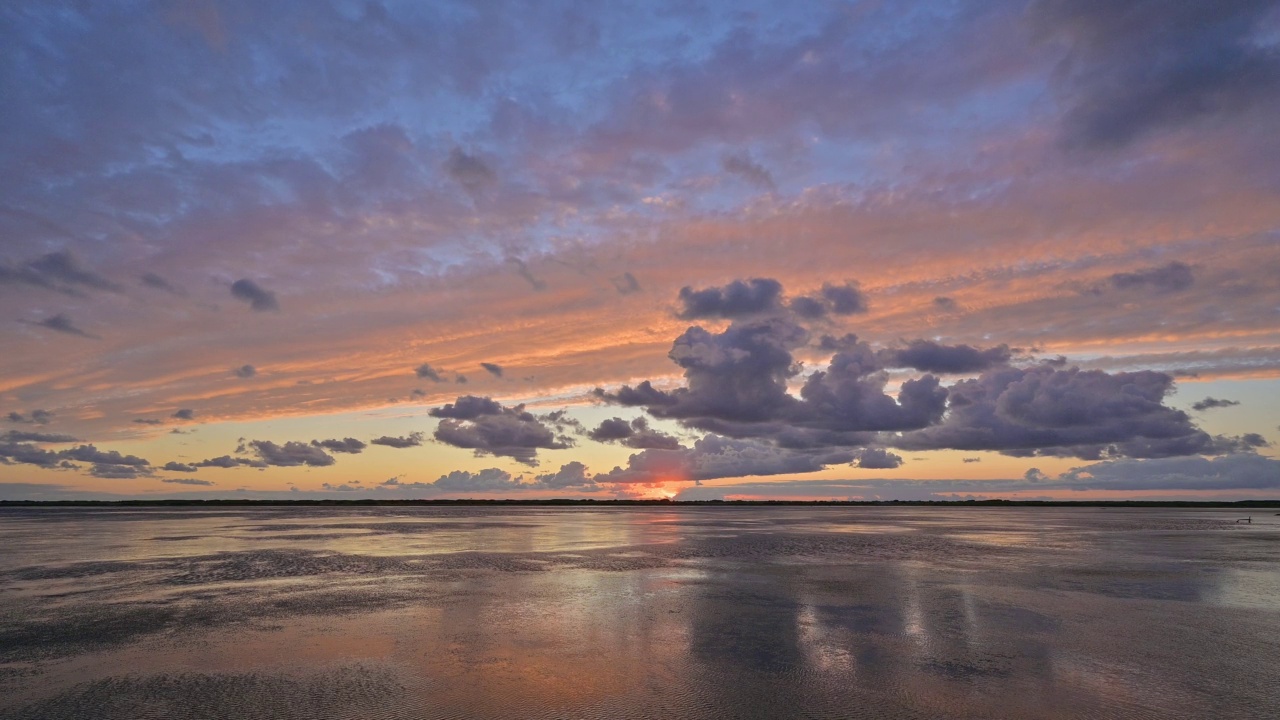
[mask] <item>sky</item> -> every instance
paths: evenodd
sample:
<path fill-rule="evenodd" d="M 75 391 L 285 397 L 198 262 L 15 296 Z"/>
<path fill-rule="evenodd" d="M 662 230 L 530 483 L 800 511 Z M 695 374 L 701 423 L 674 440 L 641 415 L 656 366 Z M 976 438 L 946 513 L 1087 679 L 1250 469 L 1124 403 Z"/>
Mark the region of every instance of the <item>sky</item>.
<path fill-rule="evenodd" d="M 15 0 L 0 13 L 0 499 L 213 497 L 296 498 L 621 497 L 843 499 L 1213 499 L 1280 498 L 1280 5 L 1248 0 L 1060 0 L 956 2 L 360 2 L 213 0 L 99 3 Z"/>

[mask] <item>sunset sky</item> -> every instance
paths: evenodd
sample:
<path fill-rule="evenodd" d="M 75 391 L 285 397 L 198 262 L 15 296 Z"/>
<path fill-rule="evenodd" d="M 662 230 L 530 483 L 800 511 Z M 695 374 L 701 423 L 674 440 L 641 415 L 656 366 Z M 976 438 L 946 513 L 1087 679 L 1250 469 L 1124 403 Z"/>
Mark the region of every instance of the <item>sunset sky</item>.
<path fill-rule="evenodd" d="M 0 499 L 155 497 L 343 498 L 559 497 L 796 498 L 1280 498 L 1280 16 L 1275 1 L 806 2 L 56 2 L 5 2 L 0 17 Z"/>

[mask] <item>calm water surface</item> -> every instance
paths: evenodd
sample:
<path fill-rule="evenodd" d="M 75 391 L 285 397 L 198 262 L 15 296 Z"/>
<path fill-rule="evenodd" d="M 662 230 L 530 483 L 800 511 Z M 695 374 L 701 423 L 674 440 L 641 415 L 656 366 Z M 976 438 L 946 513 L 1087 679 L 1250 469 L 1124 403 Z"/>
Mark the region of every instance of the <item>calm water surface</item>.
<path fill-rule="evenodd" d="M 1280 718 L 1280 516 L 1255 511 L 1253 526 L 1235 525 L 1236 511 L 966 508 L 512 508 L 236 509 L 0 510 L 0 718 L 634 718 L 653 717 L 958 718 Z"/>

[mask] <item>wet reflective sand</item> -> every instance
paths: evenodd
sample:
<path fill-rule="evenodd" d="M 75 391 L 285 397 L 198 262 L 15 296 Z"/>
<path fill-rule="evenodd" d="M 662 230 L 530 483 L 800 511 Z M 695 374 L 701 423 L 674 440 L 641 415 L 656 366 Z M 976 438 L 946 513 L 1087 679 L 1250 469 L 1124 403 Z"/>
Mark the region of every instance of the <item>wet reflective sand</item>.
<path fill-rule="evenodd" d="M 61 510 L 0 510 L 0 718 L 494 718 L 763 717 L 896 718 L 1273 718 L 1280 715 L 1280 516 L 1255 512 L 1253 526 L 1235 525 L 1236 511 L 986 508 L 366 508 Z"/>

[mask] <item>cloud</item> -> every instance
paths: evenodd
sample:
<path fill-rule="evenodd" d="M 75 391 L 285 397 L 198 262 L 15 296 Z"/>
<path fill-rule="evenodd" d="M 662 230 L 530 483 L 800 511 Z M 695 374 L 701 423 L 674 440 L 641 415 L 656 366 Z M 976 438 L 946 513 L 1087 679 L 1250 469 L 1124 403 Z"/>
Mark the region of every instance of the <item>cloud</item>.
<path fill-rule="evenodd" d="M 1188 290 L 1194 284 L 1194 276 L 1192 270 L 1188 265 L 1175 261 L 1164 266 L 1123 273 L 1117 273 L 1108 277 L 1111 286 L 1119 290 L 1142 289 L 1150 289 L 1160 293 L 1170 293 Z"/>
<path fill-rule="evenodd" d="M 149 465 L 148 461 L 140 457 L 131 455 L 123 455 L 116 450 L 102 451 L 93 445 L 82 445 L 57 453 L 65 459 L 107 466 L 113 465 L 126 466 L 141 468 Z"/>
<path fill-rule="evenodd" d="M 337 453 L 358 454 L 366 447 L 365 443 L 357 439 L 348 437 L 343 439 L 311 440 L 311 446 L 321 448 Z"/>
<path fill-rule="evenodd" d="M 243 379 L 253 378 L 257 373 L 257 369 L 252 365 L 247 364 L 231 370 L 234 376 Z"/>
<path fill-rule="evenodd" d="M 191 464 L 196 468 L 206 467 L 210 467 L 227 469 L 246 466 L 248 467 L 263 468 L 269 466 L 265 461 L 261 460 L 245 458 L 238 458 L 228 455 L 224 455 Z"/>
<path fill-rule="evenodd" d="M 881 448 L 868 448 L 861 451 L 858 455 L 857 466 L 864 469 L 892 469 L 900 467 L 903 462 L 903 457 Z"/>
<path fill-rule="evenodd" d="M 145 418 L 135 418 L 130 422 L 136 424 L 152 426 L 156 426 L 164 424 L 164 421 L 159 419 Z"/>
<path fill-rule="evenodd" d="M 231 294 L 236 298 L 249 303 L 252 310 L 257 312 L 278 311 L 279 305 L 275 294 L 263 288 L 248 278 L 235 281 L 231 286 Z"/>
<path fill-rule="evenodd" d="M 1208 4 L 1194 0 L 1131 3 L 1075 2 L 1068 0 L 1040 0 L 1031 5 L 1029 16 L 1044 37 L 1064 39 L 1069 48 L 1067 58 L 1053 76 L 1055 89 L 1066 110 L 1062 123 L 1064 140 L 1068 146 L 1102 150 L 1115 149 L 1150 134 L 1224 117 L 1237 116 L 1273 106 L 1280 84 L 1280 57 L 1272 43 L 1258 42 L 1275 7 L 1264 0 Z"/>
<path fill-rule="evenodd" d="M 497 183 L 497 175 L 486 163 L 477 156 L 468 154 L 455 146 L 450 152 L 444 166 L 449 177 L 462 186 L 471 197 L 478 200 L 485 190 Z"/>
<path fill-rule="evenodd" d="M 628 272 L 624 272 L 621 276 L 610 277 L 610 281 L 620 295 L 628 295 L 642 290 L 638 281 L 632 273 Z"/>
<path fill-rule="evenodd" d="M 966 464 L 977 463 L 982 461 L 982 457 L 961 457 L 961 462 Z"/>
<path fill-rule="evenodd" d="M 416 368 L 414 372 L 417 378 L 422 379 L 428 379 L 434 382 L 439 383 L 444 381 L 440 374 L 428 364 L 424 363 Z"/>
<path fill-rule="evenodd" d="M 952 312 L 958 309 L 958 303 L 952 298 L 944 296 L 937 296 L 932 301 L 932 306 L 937 310 L 945 312 Z"/>
<path fill-rule="evenodd" d="M 370 441 L 371 444 L 391 447 L 401 449 L 421 446 L 424 438 L 424 433 L 420 432 L 412 432 L 405 436 L 401 437 L 387 436 L 381 436 Z"/>
<path fill-rule="evenodd" d="M 27 414 L 15 411 L 8 413 L 7 417 L 9 421 L 15 423 L 43 425 L 49 424 L 53 420 L 55 413 L 47 410 L 40 409 L 36 409 Z"/>
<path fill-rule="evenodd" d="M 495 377 L 501 378 L 504 374 L 504 369 L 499 365 L 487 362 L 481 362 L 480 366 Z"/>
<path fill-rule="evenodd" d="M 682 306 L 677 315 L 682 319 L 725 318 L 729 319 L 778 311 L 781 307 L 782 285 L 778 281 L 768 278 L 754 278 L 746 280 L 735 280 L 722 287 L 712 287 L 699 290 L 686 286 L 679 291 L 679 301 Z"/>
<path fill-rule="evenodd" d="M 68 434 L 58 433 L 31 432 L 11 430 L 0 434 L 0 443 L 26 442 L 45 443 L 67 443 L 78 442 L 77 438 Z"/>
<path fill-rule="evenodd" d="M 194 420 L 195 416 L 195 410 L 188 408 L 183 408 L 174 412 L 171 416 L 171 418 L 186 421 Z"/>
<path fill-rule="evenodd" d="M 269 441 L 253 440 L 247 444 L 266 465 L 285 467 L 304 466 L 319 467 L 333 465 L 335 460 L 322 449 L 306 443 L 294 441 L 288 441 L 281 446 Z"/>
<path fill-rule="evenodd" d="M 430 416 L 442 418 L 433 436 L 439 441 L 452 446 L 471 449 L 479 455 L 507 456 L 527 465 L 536 465 L 537 449 L 564 449 L 572 446 L 572 439 L 564 435 L 558 435 L 521 405 L 508 408 L 488 398 L 472 396 L 461 396 L 453 403 L 429 411 Z"/>
<path fill-rule="evenodd" d="M 983 350 L 967 345 L 946 346 L 929 340 L 917 339 L 902 348 L 881 350 L 877 356 L 886 368 L 910 368 L 922 371 L 943 374 L 971 373 L 985 370 L 1008 363 L 1013 355 L 1008 346 L 1003 345 Z"/>
<path fill-rule="evenodd" d="M 681 447 L 678 439 L 650 428 L 647 421 L 642 417 L 627 421 L 617 417 L 603 420 L 600 425 L 587 434 L 590 439 L 600 442 L 617 442 L 622 445 L 637 449 L 677 449 Z"/>
<path fill-rule="evenodd" d="M 767 168 L 751 159 L 746 152 L 726 155 L 722 159 L 721 164 L 724 171 L 741 178 L 757 188 L 776 192 L 776 186 L 773 177 Z"/>
<path fill-rule="evenodd" d="M 140 466 L 109 464 L 93 464 L 88 472 L 91 476 L 104 479 L 136 479 L 142 477 L 149 477 L 151 473 L 149 468 Z"/>
<path fill-rule="evenodd" d="M 512 477 L 509 472 L 496 468 L 490 468 L 474 472 L 456 470 L 442 476 L 430 484 L 434 489 L 449 492 L 494 492 L 526 489 L 525 485 L 517 478 Z"/>
<path fill-rule="evenodd" d="M 164 483 L 197 486 L 213 486 L 217 483 L 208 480 L 193 478 L 162 478 L 160 482 Z"/>
<path fill-rule="evenodd" d="M 597 487 L 595 481 L 587 475 L 587 468 L 582 462 L 573 461 L 561 466 L 559 470 L 553 473 L 535 475 L 536 487 L 556 490 L 561 489 L 593 489 Z"/>
<path fill-rule="evenodd" d="M 182 296 L 186 294 L 174 286 L 161 276 L 152 272 L 147 272 L 141 276 L 140 280 L 144 286 L 154 289 L 160 290 L 176 296 Z"/>
<path fill-rule="evenodd" d="M 363 489 L 358 487 L 353 487 L 352 485 L 344 483 L 336 486 L 326 482 L 322 484 L 323 489 L 330 491 L 343 492 L 353 492 Z"/>
<path fill-rule="evenodd" d="M 195 472 L 199 469 L 196 465 L 186 464 L 174 461 L 170 461 L 161 467 L 162 470 L 174 472 L 181 472 L 188 473 Z"/>
<path fill-rule="evenodd" d="M 89 270 L 85 269 L 69 251 L 59 251 L 45 254 L 18 266 L 0 264 L 0 284 L 20 284 L 47 289 L 77 297 L 83 297 L 85 289 L 119 292 L 120 286 Z"/>
<path fill-rule="evenodd" d="M 595 475 L 593 479 L 598 483 L 653 483 L 699 481 L 719 478 L 762 475 L 800 474 L 818 471 L 832 464 L 847 464 L 855 460 L 855 453 L 845 450 L 798 450 L 778 447 L 763 441 L 734 439 L 709 434 L 694 442 L 693 448 L 682 448 L 677 450 L 649 449 L 630 456 L 626 467 L 616 467 L 608 472 Z"/>
<path fill-rule="evenodd" d="M 1240 405 L 1240 402 L 1226 399 L 1219 399 L 1211 397 L 1206 398 L 1193 404 L 1192 409 L 1196 411 L 1204 411 L 1210 409 L 1235 406 Z"/>
<path fill-rule="evenodd" d="M 56 331 L 62 333 L 97 340 L 102 339 L 98 336 L 87 332 L 76 326 L 66 314 L 59 313 L 42 320 L 36 321 L 23 321 L 29 324 Z"/>

